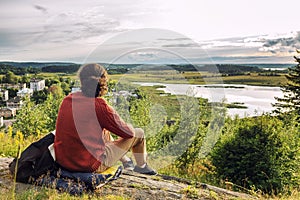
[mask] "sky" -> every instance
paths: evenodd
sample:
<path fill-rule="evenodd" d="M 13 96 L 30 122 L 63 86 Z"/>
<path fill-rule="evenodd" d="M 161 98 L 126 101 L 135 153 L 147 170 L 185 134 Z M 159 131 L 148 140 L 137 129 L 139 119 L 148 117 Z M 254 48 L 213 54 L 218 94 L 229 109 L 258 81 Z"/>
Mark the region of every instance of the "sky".
<path fill-rule="evenodd" d="M 38 61 L 42 62 L 51 61 L 76 62 L 80 63 L 94 61 L 100 62 L 155 63 L 180 63 L 184 62 L 199 63 L 293 63 L 296 49 L 300 47 L 300 31 L 299 14 L 300 1 L 296 0 L 241 0 L 163 0 L 89 0 L 85 1 L 73 0 L 0 0 L 0 61 Z"/>

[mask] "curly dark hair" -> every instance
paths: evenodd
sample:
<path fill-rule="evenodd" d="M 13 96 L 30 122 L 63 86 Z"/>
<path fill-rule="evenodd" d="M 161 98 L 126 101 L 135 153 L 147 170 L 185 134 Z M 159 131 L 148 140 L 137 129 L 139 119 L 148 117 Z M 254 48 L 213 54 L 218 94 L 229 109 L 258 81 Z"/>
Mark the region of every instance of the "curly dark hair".
<path fill-rule="evenodd" d="M 79 69 L 78 74 L 80 79 L 81 85 L 81 90 L 84 95 L 88 97 L 99 97 L 103 96 L 107 93 L 108 89 L 107 83 L 108 81 L 108 77 L 107 72 L 104 67 L 98 64 L 85 64 Z"/>

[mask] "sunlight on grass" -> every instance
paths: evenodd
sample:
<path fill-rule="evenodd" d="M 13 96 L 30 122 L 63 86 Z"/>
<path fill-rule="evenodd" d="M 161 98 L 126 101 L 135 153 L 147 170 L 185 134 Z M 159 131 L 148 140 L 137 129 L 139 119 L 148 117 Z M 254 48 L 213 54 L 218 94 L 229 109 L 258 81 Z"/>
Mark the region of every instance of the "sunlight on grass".
<path fill-rule="evenodd" d="M 155 82 L 159 83 L 194 84 L 216 84 L 222 82 L 228 84 L 242 84 L 262 86 L 279 86 L 286 83 L 288 81 L 283 73 L 278 76 L 261 76 L 256 73 L 252 73 L 247 75 L 221 76 L 221 74 L 210 73 L 206 72 L 186 72 L 183 74 L 166 71 L 152 72 L 154 71 L 138 71 L 140 72 L 133 73 L 110 75 L 110 79 L 117 81 L 124 79 L 130 82 Z"/>

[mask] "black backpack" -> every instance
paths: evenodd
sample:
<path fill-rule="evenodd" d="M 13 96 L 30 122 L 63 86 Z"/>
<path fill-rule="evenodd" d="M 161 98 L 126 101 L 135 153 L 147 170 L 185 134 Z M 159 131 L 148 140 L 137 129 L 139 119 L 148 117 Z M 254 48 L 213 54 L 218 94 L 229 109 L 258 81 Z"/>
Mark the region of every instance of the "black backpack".
<path fill-rule="evenodd" d="M 9 170 L 12 175 L 16 175 L 16 181 L 26 183 L 31 183 L 41 176 L 56 169 L 56 164 L 48 148 L 54 141 L 54 134 L 50 133 L 45 136 L 39 140 L 29 145 L 21 154 L 20 158 L 15 158 L 9 165 Z"/>

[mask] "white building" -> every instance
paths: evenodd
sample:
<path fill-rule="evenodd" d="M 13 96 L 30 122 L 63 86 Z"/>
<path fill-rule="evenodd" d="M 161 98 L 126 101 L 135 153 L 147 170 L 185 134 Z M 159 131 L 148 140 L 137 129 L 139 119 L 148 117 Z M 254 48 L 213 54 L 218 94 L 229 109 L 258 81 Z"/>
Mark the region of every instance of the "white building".
<path fill-rule="evenodd" d="M 118 103 L 119 97 L 122 97 L 126 99 L 130 97 L 134 97 L 136 98 L 139 97 L 135 94 L 132 94 L 131 92 L 123 90 L 116 92 L 114 92 L 112 93 L 113 99 L 112 101 L 115 103 Z"/>
<path fill-rule="evenodd" d="M 1 90 L 0 88 L 0 99 L 1 97 L 3 101 L 7 101 L 9 98 L 8 90 Z"/>
<path fill-rule="evenodd" d="M 0 117 L 0 126 L 1 128 L 4 124 L 3 119 L 3 117 Z"/>
<path fill-rule="evenodd" d="M 16 108 L 10 108 L 6 107 L 4 108 L 0 108 L 0 117 L 8 118 L 16 116 Z"/>
<path fill-rule="evenodd" d="M 30 84 L 30 89 L 32 89 L 34 91 L 39 91 L 44 89 L 45 87 L 45 80 L 35 79 L 31 79 Z"/>
<path fill-rule="evenodd" d="M 6 102 L 6 107 L 10 108 L 14 108 L 18 109 L 22 107 L 23 103 L 23 101 L 21 97 L 15 96 L 17 97 L 12 98 L 7 101 Z"/>
<path fill-rule="evenodd" d="M 33 93 L 33 89 L 28 88 L 24 88 L 22 89 L 17 92 L 17 96 L 22 97 L 29 96 L 30 97 Z"/>

